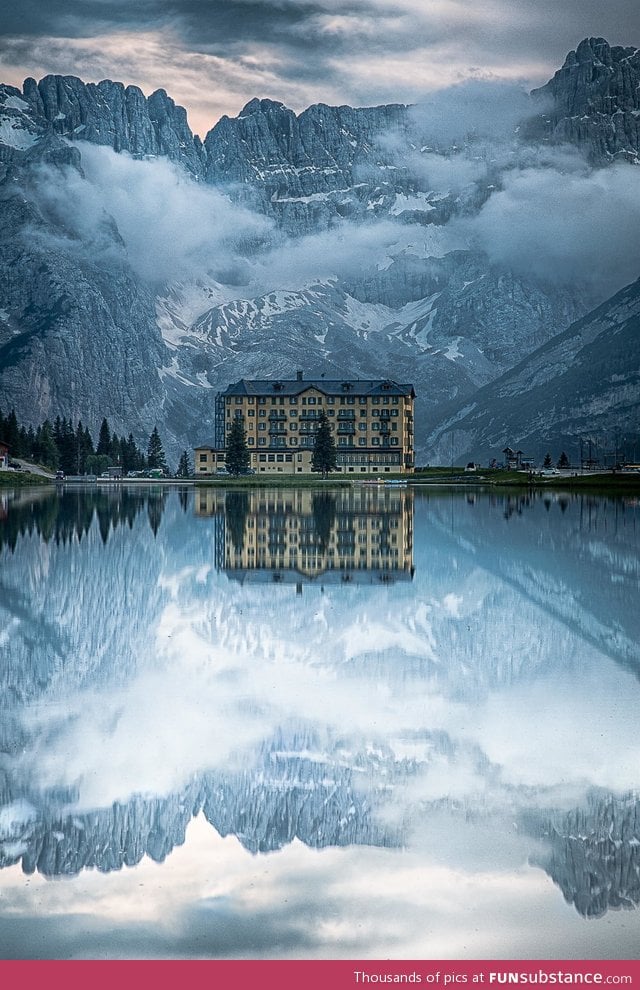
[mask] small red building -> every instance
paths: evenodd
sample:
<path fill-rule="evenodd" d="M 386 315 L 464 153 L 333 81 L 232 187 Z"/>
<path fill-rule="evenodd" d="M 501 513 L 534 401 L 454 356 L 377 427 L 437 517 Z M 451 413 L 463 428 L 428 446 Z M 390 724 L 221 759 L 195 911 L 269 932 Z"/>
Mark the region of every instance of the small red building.
<path fill-rule="evenodd" d="M 4 442 L 0 439 L 0 470 L 4 470 L 8 468 L 9 460 L 9 446 Z"/>

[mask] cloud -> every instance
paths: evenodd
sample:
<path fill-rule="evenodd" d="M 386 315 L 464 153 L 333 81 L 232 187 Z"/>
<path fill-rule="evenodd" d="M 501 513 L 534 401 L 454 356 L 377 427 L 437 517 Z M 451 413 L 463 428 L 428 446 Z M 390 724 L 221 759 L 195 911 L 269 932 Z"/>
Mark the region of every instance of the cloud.
<path fill-rule="evenodd" d="M 416 104 L 410 111 L 410 118 L 423 141 L 447 148 L 454 144 L 471 140 L 495 143 L 513 139 L 517 125 L 532 112 L 530 98 L 524 86 L 501 80 L 475 78 L 440 90 Z"/>
<path fill-rule="evenodd" d="M 272 226 L 267 219 L 235 204 L 221 191 L 194 181 L 185 171 L 166 160 L 138 161 L 126 153 L 117 153 L 107 148 L 85 143 L 80 146 L 84 177 L 74 169 L 66 169 L 60 182 L 60 172 L 41 167 L 33 193 L 40 204 L 61 230 L 71 232 L 77 240 L 64 241 L 56 234 L 57 246 L 81 252 L 91 249 L 108 262 L 124 255 L 136 273 L 149 283 L 162 285 L 165 281 L 223 272 L 229 279 L 254 245 L 269 234 Z M 120 248 L 110 218 L 114 220 L 122 240 Z"/>
<path fill-rule="evenodd" d="M 467 227 L 472 241 L 498 265 L 506 265 L 525 277 L 531 275 L 550 284 L 588 283 L 602 300 L 637 278 L 640 271 L 640 244 L 637 234 L 640 223 L 640 169 L 630 165 L 620 164 L 610 168 L 589 172 L 548 168 L 526 168 L 503 173 L 501 189 L 495 192 Z"/>

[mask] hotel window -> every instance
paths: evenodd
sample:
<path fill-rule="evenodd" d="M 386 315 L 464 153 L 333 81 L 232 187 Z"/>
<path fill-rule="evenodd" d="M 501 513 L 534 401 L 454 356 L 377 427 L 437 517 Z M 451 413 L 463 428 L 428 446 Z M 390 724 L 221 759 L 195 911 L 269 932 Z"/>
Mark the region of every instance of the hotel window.
<path fill-rule="evenodd" d="M 205 453 L 199 455 L 199 460 L 201 463 L 207 461 L 207 454 Z"/>
<path fill-rule="evenodd" d="M 248 445 L 252 445 L 256 442 L 255 441 L 253 437 L 249 437 L 247 440 Z"/>
<path fill-rule="evenodd" d="M 259 397 L 258 399 L 258 403 L 259 405 L 263 405 L 266 404 L 266 397 Z"/>
<path fill-rule="evenodd" d="M 367 428 L 367 423 L 365 422 L 359 422 L 358 427 L 360 432 L 366 432 Z"/>
<path fill-rule="evenodd" d="M 331 405 L 335 404 L 335 398 L 331 396 L 330 396 L 326 398 L 326 400 L 327 404 L 331 404 Z"/>
<path fill-rule="evenodd" d="M 264 422 L 259 422 L 258 427 L 259 430 L 261 431 L 266 430 L 266 423 Z"/>
<path fill-rule="evenodd" d="M 398 444 L 398 438 L 396 437 L 392 437 L 390 440 L 391 445 L 397 446 Z"/>
<path fill-rule="evenodd" d="M 376 437 L 375 437 L 373 438 L 372 439 L 372 444 L 376 446 L 380 445 L 380 438 Z"/>
<path fill-rule="evenodd" d="M 316 403 L 316 398 L 312 396 L 310 396 L 307 401 L 309 405 L 315 405 Z"/>
<path fill-rule="evenodd" d="M 378 397 L 373 397 L 372 399 L 372 403 L 375 404 L 380 404 L 380 398 Z"/>
<path fill-rule="evenodd" d="M 398 396 L 394 396 L 393 398 L 392 396 L 392 404 L 397 405 L 399 404 L 399 398 Z"/>
<path fill-rule="evenodd" d="M 261 435 L 258 439 L 258 445 L 266 445 L 266 438 L 262 436 Z"/>
<path fill-rule="evenodd" d="M 248 410 L 248 414 L 250 417 L 254 417 L 255 415 L 255 411 L 254 409 L 250 409 Z"/>
<path fill-rule="evenodd" d="M 360 437 L 358 443 L 359 441 L 359 446 L 366 446 L 367 440 L 366 442 L 366 437 Z"/>
<path fill-rule="evenodd" d="M 235 404 L 237 405 L 241 405 L 242 403 L 242 397 L 236 397 L 235 400 Z"/>

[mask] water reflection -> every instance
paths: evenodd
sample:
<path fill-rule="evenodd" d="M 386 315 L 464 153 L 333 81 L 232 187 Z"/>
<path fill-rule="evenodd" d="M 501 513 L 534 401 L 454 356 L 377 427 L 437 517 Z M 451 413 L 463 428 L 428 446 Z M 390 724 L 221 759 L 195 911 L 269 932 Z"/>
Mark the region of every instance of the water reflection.
<path fill-rule="evenodd" d="M 464 911 L 460 877 L 483 877 L 483 891 L 504 890 L 487 908 L 487 926 L 505 923 L 507 896 L 500 878 L 509 877 L 542 955 L 560 955 L 533 908 L 525 910 L 531 877 L 544 870 L 577 915 L 593 918 L 640 903 L 640 840 L 638 723 L 640 510 L 634 500 L 453 495 L 358 488 L 314 491 L 175 492 L 123 488 L 108 492 L 24 493 L 4 500 L 0 529 L 0 628 L 2 709 L 0 751 L 0 886 L 20 867 L 26 875 L 81 876 L 92 867 L 106 874 L 150 859 L 160 863 L 189 839 L 195 817 L 219 837 L 233 837 L 250 853 L 297 857 L 297 843 L 323 852 L 322 883 L 332 890 L 350 875 L 342 900 L 345 920 L 359 911 L 360 885 L 353 871 L 365 849 L 383 915 L 393 913 L 390 895 L 400 853 L 432 885 L 443 869 L 451 877 L 450 898 Z M 415 933 L 387 953 L 444 956 L 455 923 L 440 912 L 438 945 L 430 952 Z M 340 954 L 341 941 L 312 950 L 306 928 L 285 952 Z M 368 934 L 351 943 L 353 956 L 380 955 L 373 918 Z M 620 954 L 620 930 L 606 929 L 599 952 Z M 503 955 L 486 934 L 469 954 Z M 329 850 L 342 850 L 347 860 L 332 859 Z"/>
<path fill-rule="evenodd" d="M 304 582 L 310 581 L 371 583 L 413 579 L 413 493 L 405 491 L 373 490 L 362 487 L 329 491 L 261 491 L 221 493 L 214 489 L 201 489 L 196 496 L 196 514 L 215 518 L 217 531 L 217 565 L 231 576 L 241 581 Z"/>

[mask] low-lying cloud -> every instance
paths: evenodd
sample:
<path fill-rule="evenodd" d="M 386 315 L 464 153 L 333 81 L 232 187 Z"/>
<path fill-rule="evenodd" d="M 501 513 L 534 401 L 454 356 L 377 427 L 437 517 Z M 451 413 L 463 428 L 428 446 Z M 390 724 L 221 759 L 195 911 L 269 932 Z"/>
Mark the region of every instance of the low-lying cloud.
<path fill-rule="evenodd" d="M 602 300 L 637 278 L 640 273 L 640 242 L 637 235 L 640 222 L 640 169 L 631 165 L 621 164 L 612 167 L 589 172 L 567 171 L 556 168 L 527 168 L 503 173 L 502 188 L 493 193 L 476 217 L 465 222 L 472 243 L 488 254 L 492 262 L 509 267 L 522 276 L 531 276 L 550 284 L 587 283 Z"/>
<path fill-rule="evenodd" d="M 224 192 L 196 182 L 181 168 L 164 159 L 138 161 L 126 153 L 117 153 L 108 148 L 82 143 L 81 148 L 84 178 L 74 169 L 68 168 L 61 183 L 59 171 L 41 168 L 35 196 L 60 229 L 52 235 L 69 250 L 90 250 L 103 260 L 126 259 L 136 273 L 148 283 L 161 284 L 173 280 L 234 271 L 254 246 L 270 235 L 273 226 L 268 219 L 232 202 Z M 65 233 L 71 235 L 65 246 L 62 239 Z"/>

